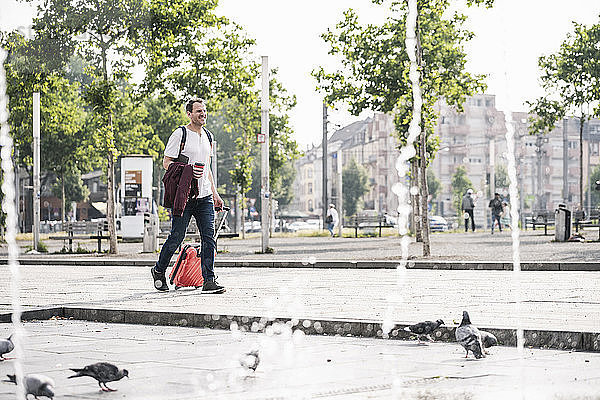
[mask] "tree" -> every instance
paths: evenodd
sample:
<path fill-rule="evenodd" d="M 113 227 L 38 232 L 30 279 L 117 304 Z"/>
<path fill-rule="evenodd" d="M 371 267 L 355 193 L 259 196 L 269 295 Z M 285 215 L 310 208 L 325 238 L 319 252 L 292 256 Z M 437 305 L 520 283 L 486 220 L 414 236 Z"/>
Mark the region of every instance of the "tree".
<path fill-rule="evenodd" d="M 464 166 L 459 166 L 454 174 L 453 174 L 451 182 L 452 188 L 452 202 L 454 206 L 459 217 L 458 219 L 464 221 L 461 217 L 462 205 L 462 201 L 463 197 L 468 189 L 472 188 L 472 184 L 469 178 L 468 178 L 466 170 Z"/>
<path fill-rule="evenodd" d="M 596 183 L 594 182 L 600 181 L 600 166 L 596 166 L 593 170 L 590 179 L 590 186 L 587 190 L 591 190 L 590 196 L 591 200 L 590 209 L 597 208 L 600 204 L 600 191 L 596 187 Z"/>
<path fill-rule="evenodd" d="M 247 56 L 254 41 L 245 37 L 240 27 L 223 17 L 217 17 L 214 12 L 218 2 L 214 0 L 148 0 L 148 23 L 136 38 L 142 49 L 146 62 L 146 75 L 144 86 L 148 92 L 158 92 L 171 104 L 177 107 L 184 96 L 198 96 L 208 99 L 221 99 L 236 98 L 243 103 L 252 100 L 246 97 L 254 86 L 258 71 L 258 63 Z"/>
<path fill-rule="evenodd" d="M 10 50 L 10 56 L 5 66 L 7 73 L 8 95 L 14 99 L 21 99 L 9 103 L 10 114 L 9 123 L 19 156 L 18 163 L 32 166 L 32 97 L 34 92 L 40 92 L 41 119 L 40 123 L 41 137 L 41 169 L 55 174 L 61 190 L 55 193 L 61 200 L 61 210 L 62 220 L 65 221 L 65 202 L 71 199 L 64 193 L 71 190 L 71 183 L 79 182 L 80 171 L 87 171 L 90 167 L 84 144 L 87 139 L 86 116 L 82 103 L 79 84 L 70 82 L 66 78 L 59 76 L 58 72 L 49 70 L 42 60 L 29 59 L 35 48 L 35 43 L 31 40 L 26 40 L 18 31 L 7 35 L 2 45 Z"/>
<path fill-rule="evenodd" d="M 369 192 L 370 188 L 368 181 L 368 172 L 362 165 L 358 164 L 355 158 L 351 158 L 347 165 L 342 169 L 342 182 L 343 208 L 347 216 L 355 215 L 361 206 L 361 199 L 363 195 Z"/>
<path fill-rule="evenodd" d="M 95 79 L 85 89 L 85 99 L 93 114 L 95 145 L 96 151 L 103 155 L 106 164 L 108 193 L 107 206 L 107 215 L 111 254 L 117 254 L 115 215 L 115 186 L 114 182 L 115 162 L 118 152 L 115 146 L 115 130 L 113 118 L 116 107 L 117 93 L 116 80 L 128 78 L 138 51 L 133 42 L 147 22 L 146 17 L 145 3 L 137 0 L 104 1 L 90 0 L 48 0 L 38 7 L 38 16 L 34 20 L 37 48 L 58 68 L 62 68 L 73 54 L 79 54 L 90 66 L 91 74 Z"/>
<path fill-rule="evenodd" d="M 539 66 L 542 71 L 541 82 L 545 95 L 529 103 L 530 113 L 534 114 L 530 126 L 530 134 L 544 134 L 554 129 L 556 123 L 567 115 L 576 115 L 579 119 L 579 169 L 580 173 L 579 182 L 579 207 L 583 206 L 584 193 L 583 174 L 583 128 L 586 120 L 594 116 L 600 116 L 600 108 L 597 104 L 600 100 L 600 46 L 600 23 L 589 27 L 573 22 L 574 32 L 569 34 L 556 53 L 540 57 Z"/>
<path fill-rule="evenodd" d="M 437 198 L 437 197 L 441 190 L 441 185 L 442 185 L 440 181 L 431 170 L 427 170 L 427 184 L 429 192 L 430 195 L 432 200 Z"/>
<path fill-rule="evenodd" d="M 495 187 L 498 188 L 508 188 L 510 184 L 510 180 L 509 177 L 508 172 L 505 165 L 499 164 L 495 166 Z"/>
<path fill-rule="evenodd" d="M 322 68 L 313 71 L 321 90 L 325 91 L 327 103 L 346 101 L 355 115 L 366 109 L 395 113 L 397 135 L 401 141 L 405 140 L 407 132 L 404 128 L 412 118 L 412 94 L 409 77 L 410 62 L 405 47 L 407 10 L 405 2 L 392 1 L 392 16 L 382 25 L 360 25 L 356 13 L 351 10 L 346 11 L 344 20 L 337 24 L 335 31 L 329 30 L 322 36 L 330 46 L 330 54 L 339 56 L 343 67 L 336 72 L 328 73 Z M 423 255 L 430 255 L 427 214 L 427 199 L 428 195 L 425 171 L 429 160 L 433 159 L 435 152 L 428 149 L 436 117 L 433 106 L 438 99 L 443 98 L 460 111 L 465 97 L 484 89 L 483 77 L 469 74 L 465 69 L 466 57 L 463 46 L 473 35 L 461 27 L 467 17 L 449 11 L 450 0 L 423 1 L 418 1 L 418 34 L 420 46 L 420 76 L 424 102 L 422 111 L 421 138 L 417 155 L 411 162 L 418 163 L 418 168 L 413 168 L 412 179 L 417 180 L 420 191 L 421 225 L 423 229 Z M 469 3 L 478 4 L 483 2 L 474 1 Z"/>
<path fill-rule="evenodd" d="M 87 200 L 90 192 L 88 188 L 83 183 L 80 172 L 75 169 L 70 170 L 66 170 L 58 180 L 51 186 L 51 190 L 54 195 L 62 199 L 62 220 L 65 221 L 65 204 L 68 204 L 72 202 L 79 202 Z"/>

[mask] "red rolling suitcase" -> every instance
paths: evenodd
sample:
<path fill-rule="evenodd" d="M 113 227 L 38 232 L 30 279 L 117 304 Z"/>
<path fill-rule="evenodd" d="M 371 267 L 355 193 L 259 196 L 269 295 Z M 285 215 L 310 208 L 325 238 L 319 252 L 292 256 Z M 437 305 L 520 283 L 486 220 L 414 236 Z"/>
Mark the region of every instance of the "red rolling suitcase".
<path fill-rule="evenodd" d="M 177 290 L 184 287 L 193 287 L 198 288 L 202 287 L 204 282 L 202 273 L 201 262 L 201 244 L 185 244 L 182 248 L 180 253 L 170 275 L 170 281 L 172 285 L 175 285 L 175 289 Z M 223 211 L 223 215 L 219 223 L 214 236 L 216 238 L 226 219 L 229 208 L 224 206 Z"/>

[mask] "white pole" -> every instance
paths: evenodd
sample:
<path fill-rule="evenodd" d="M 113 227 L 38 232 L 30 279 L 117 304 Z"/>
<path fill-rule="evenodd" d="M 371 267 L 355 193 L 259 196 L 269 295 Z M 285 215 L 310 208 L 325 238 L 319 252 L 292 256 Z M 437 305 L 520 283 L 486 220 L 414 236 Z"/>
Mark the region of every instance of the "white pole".
<path fill-rule="evenodd" d="M 263 135 L 263 142 L 261 146 L 261 217 L 262 239 L 262 252 L 265 253 L 269 250 L 269 229 L 270 225 L 269 212 L 270 198 L 269 179 L 269 79 L 268 56 L 262 56 L 262 85 L 261 108 L 261 132 Z"/>
<path fill-rule="evenodd" d="M 342 178 L 342 167 L 343 163 L 342 160 L 343 152 L 340 148 L 337 153 L 337 194 L 338 192 L 337 201 L 337 205 L 339 221 L 338 226 L 338 237 L 342 238 L 343 228 L 343 217 L 344 213 L 343 206 Z"/>
<path fill-rule="evenodd" d="M 36 91 L 33 95 L 33 243 L 33 248 L 37 251 L 39 251 L 38 247 L 40 231 L 40 93 Z"/>

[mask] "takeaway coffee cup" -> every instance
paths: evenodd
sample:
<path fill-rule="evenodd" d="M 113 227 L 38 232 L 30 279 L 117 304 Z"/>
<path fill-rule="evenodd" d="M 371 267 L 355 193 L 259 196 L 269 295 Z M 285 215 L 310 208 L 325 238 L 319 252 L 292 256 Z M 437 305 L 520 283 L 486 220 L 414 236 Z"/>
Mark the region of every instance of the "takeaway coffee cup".
<path fill-rule="evenodd" d="M 200 162 L 196 162 L 193 167 L 193 172 L 194 178 L 199 179 L 203 178 L 202 177 L 205 164 Z"/>

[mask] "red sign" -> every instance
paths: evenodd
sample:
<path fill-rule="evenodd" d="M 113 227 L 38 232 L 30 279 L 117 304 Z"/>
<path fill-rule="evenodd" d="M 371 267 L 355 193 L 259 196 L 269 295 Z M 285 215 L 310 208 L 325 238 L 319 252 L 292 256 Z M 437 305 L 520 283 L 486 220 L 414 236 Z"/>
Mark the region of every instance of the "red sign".
<path fill-rule="evenodd" d="M 265 143 L 265 134 L 258 133 L 257 136 L 257 143 Z"/>

